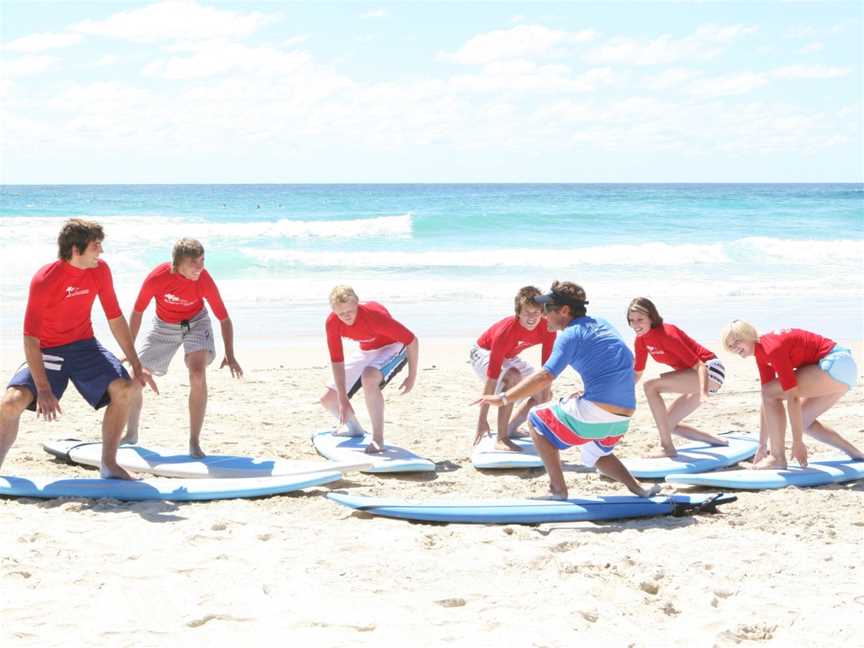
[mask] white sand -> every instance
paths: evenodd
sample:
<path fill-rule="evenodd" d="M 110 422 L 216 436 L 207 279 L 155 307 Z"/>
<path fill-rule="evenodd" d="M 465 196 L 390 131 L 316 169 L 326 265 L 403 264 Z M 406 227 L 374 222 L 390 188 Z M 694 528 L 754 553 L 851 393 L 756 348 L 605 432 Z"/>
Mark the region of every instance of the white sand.
<path fill-rule="evenodd" d="M 268 499 L 186 504 L 69 500 L 0 500 L 0 645 L 217 646 L 257 645 L 267 639 L 292 646 L 403 645 L 626 646 L 827 646 L 860 644 L 864 620 L 864 506 L 864 483 L 744 494 L 715 516 L 533 526 L 485 526 L 416 524 L 353 513 L 323 498 L 330 486 Z M 435 476 L 377 476 L 354 474 L 331 487 L 371 495 L 481 497 L 529 496 L 544 493 L 547 479 L 541 470 L 479 474 L 468 461 L 477 411 L 467 405 L 481 389 L 467 362 L 468 340 L 421 340 L 421 373 L 414 393 L 403 397 L 387 388 L 386 438 L 439 462 Z M 233 382 L 226 370 L 209 372 L 210 405 L 202 443 L 208 452 L 316 459 L 308 437 L 331 424 L 316 403 L 330 370 L 320 339 L 247 355 L 240 339 L 237 350 L 248 377 Z M 70 387 L 61 422 L 46 424 L 25 413 L 18 440 L 1 471 L 3 475 L 95 476 L 95 471 L 54 462 L 41 450 L 40 441 L 61 437 L 98 438 L 100 420 Z M 692 422 L 710 432 L 756 429 L 759 399 L 756 363 L 723 356 L 731 375 L 723 391 L 692 416 Z M 185 449 L 187 377 L 177 361 L 161 383 L 162 396 L 147 399 L 141 442 Z M 856 388 L 822 419 L 864 447 L 863 387 Z M 636 456 L 655 449 L 658 440 L 641 393 L 640 408 L 617 454 Z M 574 468 L 567 473 L 571 494 L 625 494 L 623 487 Z M 555 384 L 556 394 L 565 394 L 576 383 L 569 372 Z M 3 376 L 11 375 L 15 359 L 4 359 Z M 828 450 L 811 442 L 810 453 Z"/>

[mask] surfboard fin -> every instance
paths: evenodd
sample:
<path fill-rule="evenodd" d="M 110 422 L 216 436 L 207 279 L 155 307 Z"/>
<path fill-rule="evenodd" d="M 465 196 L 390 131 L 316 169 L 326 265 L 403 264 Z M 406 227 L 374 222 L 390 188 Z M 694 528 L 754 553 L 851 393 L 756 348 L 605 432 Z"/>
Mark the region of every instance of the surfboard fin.
<path fill-rule="evenodd" d="M 718 512 L 718 505 L 736 501 L 738 496 L 719 493 L 701 502 L 695 503 L 683 502 L 675 504 L 672 513 L 673 517 L 680 517 L 702 513 L 713 514 Z"/>

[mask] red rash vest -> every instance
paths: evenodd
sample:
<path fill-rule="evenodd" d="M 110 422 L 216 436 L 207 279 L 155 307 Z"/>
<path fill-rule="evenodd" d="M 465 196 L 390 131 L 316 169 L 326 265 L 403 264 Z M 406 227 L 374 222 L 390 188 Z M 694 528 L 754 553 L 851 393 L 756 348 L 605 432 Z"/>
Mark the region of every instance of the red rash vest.
<path fill-rule="evenodd" d="M 39 268 L 31 281 L 24 321 L 24 335 L 38 338 L 42 349 L 51 348 L 94 337 L 91 318 L 92 305 L 98 295 L 107 319 L 112 320 L 122 315 L 114 288 L 110 268 L 106 262 L 98 259 L 96 268 L 78 269 L 62 259 Z"/>
<path fill-rule="evenodd" d="M 803 366 L 817 363 L 834 348 L 835 342 L 820 335 L 800 329 L 785 329 L 761 335 L 755 346 L 754 351 L 761 382 L 763 385 L 778 377 L 782 390 L 787 391 L 798 385 L 794 370 Z"/>
<path fill-rule="evenodd" d="M 358 305 L 357 317 L 352 325 L 345 324 L 335 313 L 331 313 L 327 318 L 325 325 L 328 346 L 331 362 L 337 363 L 344 362 L 344 354 L 342 342 L 343 337 L 360 342 L 360 350 L 374 350 L 388 345 L 397 342 L 407 345 L 414 341 L 415 337 L 413 333 L 393 318 L 384 306 L 376 302 L 370 301 Z"/>
<path fill-rule="evenodd" d="M 635 350 L 634 371 L 640 372 L 645 369 L 648 353 L 657 362 L 670 366 L 675 370 L 680 370 L 692 368 L 699 362 L 704 362 L 716 358 L 716 355 L 695 341 L 679 328 L 671 324 L 664 324 L 652 329 L 648 333 L 635 337 Z"/>
<path fill-rule="evenodd" d="M 526 329 L 519 321 L 517 316 L 508 316 L 494 324 L 477 339 L 477 346 L 491 352 L 486 376 L 493 381 L 499 378 L 504 360 L 517 356 L 524 350 L 538 344 L 542 344 L 541 357 L 541 364 L 545 364 L 551 353 L 556 337 L 556 332 L 548 330 L 543 320 L 532 330 Z"/>
<path fill-rule="evenodd" d="M 216 318 L 221 322 L 227 318 L 228 314 L 217 287 L 211 276 L 205 269 L 201 273 L 197 281 L 189 280 L 180 274 L 172 271 L 172 264 L 167 262 L 157 266 L 144 280 L 133 309 L 138 312 L 144 312 L 151 301 L 155 296 L 157 317 L 164 322 L 176 324 L 193 317 L 204 308 L 204 298 L 209 303 Z"/>

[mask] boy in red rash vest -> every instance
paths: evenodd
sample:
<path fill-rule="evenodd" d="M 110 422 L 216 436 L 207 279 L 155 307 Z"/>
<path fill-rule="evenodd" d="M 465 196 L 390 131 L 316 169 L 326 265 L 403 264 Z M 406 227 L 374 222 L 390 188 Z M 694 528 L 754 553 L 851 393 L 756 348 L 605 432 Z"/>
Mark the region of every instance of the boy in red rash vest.
<path fill-rule="evenodd" d="M 636 332 L 634 370 L 636 383 L 641 379 L 649 353 L 655 361 L 672 367 L 673 371 L 663 373 L 660 377 L 644 382 L 644 390 L 659 433 L 663 452 L 660 456 L 674 457 L 677 453 L 671 438 L 672 433 L 694 440 L 717 446 L 728 445 L 727 440 L 680 423 L 691 414 L 711 395 L 719 390 L 725 380 L 725 368 L 716 355 L 696 342 L 675 325 L 665 323 L 653 303 L 648 298 L 640 297 L 631 301 L 627 311 L 628 324 Z M 663 398 L 663 393 L 680 394 L 667 410 Z"/>
<path fill-rule="evenodd" d="M 211 322 L 204 300 L 208 302 L 220 323 L 225 353 L 220 369 L 228 365 L 233 377 L 240 378 L 244 374 L 234 355 L 233 325 L 214 280 L 204 267 L 204 248 L 199 241 L 192 239 L 179 239 L 175 244 L 172 253 L 172 262 L 158 265 L 146 278 L 141 288 L 130 318 L 130 324 L 133 340 L 140 330 L 143 314 L 152 299 L 156 300 L 156 311 L 152 326 L 140 350 L 140 358 L 144 368 L 156 375 L 165 375 L 172 359 L 179 347 L 183 346 L 190 381 L 189 410 L 190 431 L 189 451 L 192 456 L 204 457 L 199 441 L 206 411 L 207 395 L 206 368 L 217 357 Z M 138 389 L 132 399 L 124 443 L 137 443 L 143 399 Z"/>
<path fill-rule="evenodd" d="M 533 302 L 533 297 L 543 293 L 533 285 L 520 288 L 515 298 L 515 316 L 509 316 L 497 322 L 482 334 L 470 351 L 470 361 L 476 373 L 484 382 L 484 395 L 500 393 L 514 386 L 522 379 L 534 373 L 534 367 L 517 356 L 526 349 L 541 343 L 541 363 L 545 363 L 551 353 L 557 334 L 547 328 L 541 308 Z M 551 397 L 551 389 L 544 389 L 525 400 L 512 418 L 513 403 L 498 409 L 496 449 L 504 451 L 521 451 L 521 447 L 510 440 L 519 436 L 518 428 L 526 419 L 531 407 L 547 402 Z M 487 417 L 489 405 L 483 404 L 480 408 L 474 445 L 491 432 Z"/>
<path fill-rule="evenodd" d="M 787 413 L 792 432 L 791 455 L 802 467 L 806 467 L 808 454 L 802 438 L 805 432 L 822 442 L 837 448 L 857 460 L 864 460 L 864 453 L 832 429 L 817 419 L 838 401 L 844 394 L 856 385 L 858 370 L 851 351 L 820 335 L 801 329 L 784 329 L 760 335 L 752 325 L 741 320 L 735 320 L 723 330 L 723 342 L 726 349 L 743 357 L 755 356 L 762 386 L 762 419 L 760 427 L 760 444 L 752 466 L 757 469 L 783 469 L 787 467 L 785 451 L 785 430 Z"/>
<path fill-rule="evenodd" d="M 100 224 L 80 219 L 71 219 L 65 223 L 58 237 L 58 260 L 41 268 L 32 278 L 24 322 L 24 349 L 27 363 L 13 377 L 0 403 L 0 466 L 16 438 L 21 414 L 28 408 L 52 422 L 62 413 L 59 402 L 70 380 L 88 403 L 96 410 L 107 405 L 102 424 L 102 458 L 100 474 L 104 478 L 134 479 L 132 475 L 117 464 L 116 453 L 127 416 L 131 394 L 137 389 L 119 360 L 94 338 L 91 317 L 92 305 L 98 296 L 112 333 L 135 371 L 138 388 L 147 384 L 158 393 L 152 377 L 141 367 L 127 323 L 118 304 L 109 267 L 100 258 L 104 234 Z"/>
<path fill-rule="evenodd" d="M 406 394 L 412 389 L 416 380 L 418 365 L 419 343 L 413 333 L 394 319 L 382 305 L 375 302 L 360 303 L 355 291 L 348 286 L 337 286 L 331 291 L 329 299 L 332 312 L 326 320 L 325 328 L 334 381 L 319 401 L 325 409 L 336 417 L 343 428 L 336 433 L 351 436 L 362 436 L 366 434 L 357 420 L 349 399 L 349 390 L 359 381 L 362 387 L 373 430 L 373 437 L 365 451 L 371 454 L 383 452 L 384 406 L 382 387 L 385 383 L 384 371 L 403 352 L 407 358 L 408 376 L 400 386 L 401 393 Z M 342 337 L 358 341 L 361 348 L 345 362 Z M 386 377 L 388 381 L 405 363 L 400 363 L 392 374 Z"/>

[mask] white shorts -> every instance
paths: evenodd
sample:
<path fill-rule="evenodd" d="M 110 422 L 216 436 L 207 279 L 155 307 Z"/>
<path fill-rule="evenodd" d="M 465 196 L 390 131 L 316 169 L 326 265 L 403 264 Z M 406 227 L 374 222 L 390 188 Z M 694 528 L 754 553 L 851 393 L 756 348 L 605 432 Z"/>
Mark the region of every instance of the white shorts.
<path fill-rule="evenodd" d="M 530 364 L 516 355 L 515 357 L 505 359 L 502 364 L 501 372 L 495 387 L 495 393 L 501 393 L 503 391 L 503 378 L 506 372 L 510 369 L 514 369 L 520 373 L 522 379 L 533 374 L 535 370 Z M 476 374 L 484 383 L 488 378 L 487 374 L 491 352 L 474 344 L 470 351 L 470 362 Z"/>
<path fill-rule="evenodd" d="M 165 375 L 172 359 L 181 344 L 187 357 L 190 353 L 203 350 L 208 351 L 208 364 L 212 363 L 216 356 L 212 327 L 207 309 L 204 308 L 188 321 L 189 327 L 184 327 L 181 323 L 173 324 L 154 317 L 152 327 L 139 350 L 138 355 L 143 367 L 159 377 Z"/>
<path fill-rule="evenodd" d="M 386 367 L 404 348 L 403 344 L 397 342 L 386 346 L 371 350 L 356 350 L 344 363 L 346 390 L 351 396 L 357 389 L 363 372 L 368 366 L 383 372 Z M 403 364 L 383 377 L 388 382 L 404 365 Z M 336 387 L 335 382 L 331 382 L 327 387 L 335 391 Z"/>

